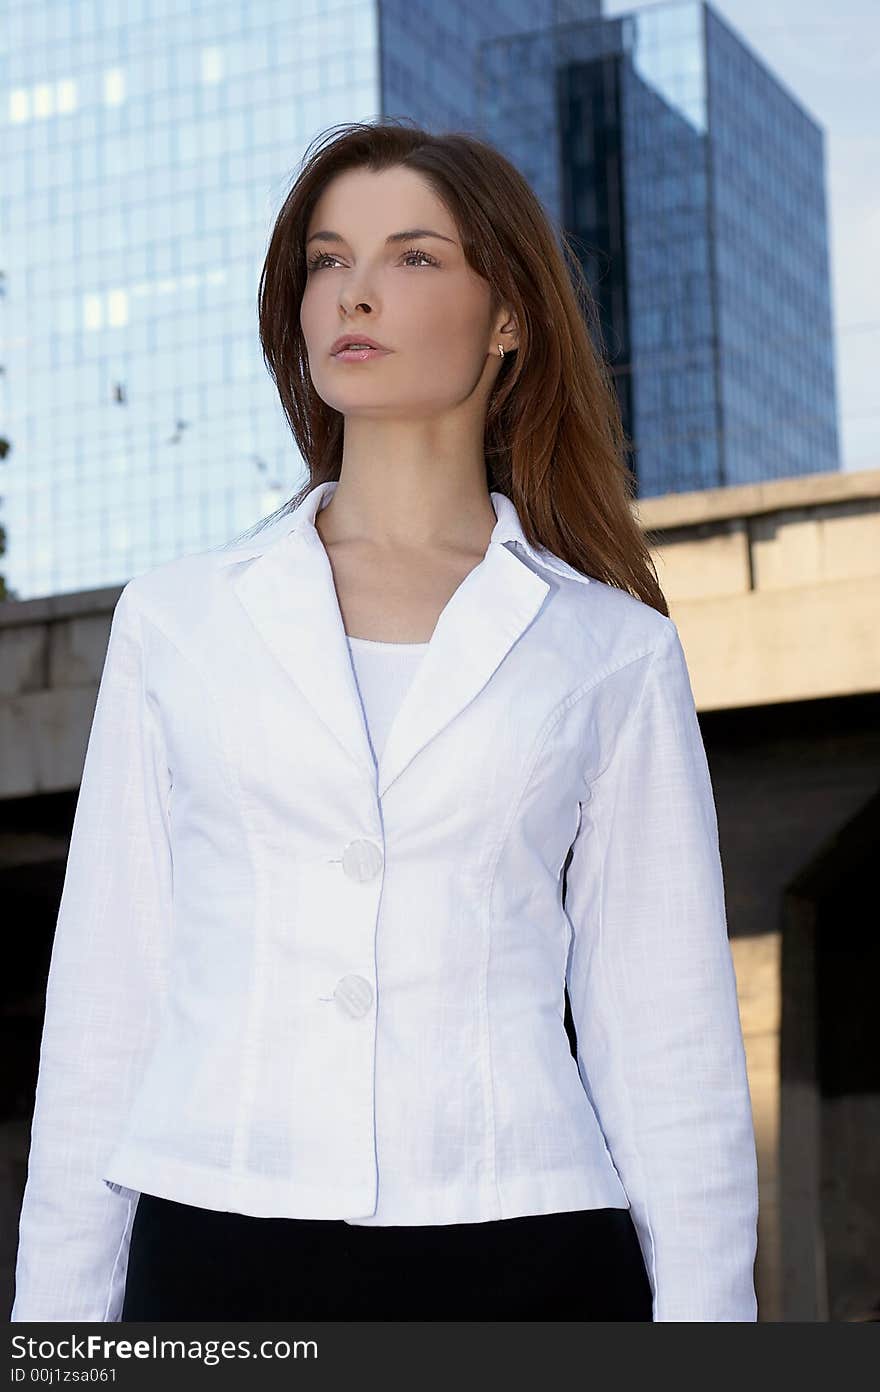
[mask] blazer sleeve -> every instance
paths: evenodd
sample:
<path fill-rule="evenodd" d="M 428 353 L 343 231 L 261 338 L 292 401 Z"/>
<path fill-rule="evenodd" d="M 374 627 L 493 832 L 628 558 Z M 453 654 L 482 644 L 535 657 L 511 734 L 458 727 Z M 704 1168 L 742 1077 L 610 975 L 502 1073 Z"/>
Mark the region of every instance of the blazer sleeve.
<path fill-rule="evenodd" d="M 685 658 L 676 626 L 667 618 L 658 646 L 646 659 L 639 692 L 606 763 L 588 792 L 567 870 L 565 906 L 572 930 L 566 981 L 577 1035 L 578 1068 L 627 1196 L 652 1289 L 654 1321 L 755 1321 L 757 1312 L 753 1273 L 757 1242 L 758 1185 L 756 1147 L 735 976 L 728 937 L 715 803 Z"/>
<path fill-rule="evenodd" d="M 82 774 L 50 962 L 27 1176 L 21 1211 L 12 1321 L 119 1321 L 123 1300 L 131 1222 L 137 1197 L 127 1190 L 110 1191 L 101 1171 L 142 1073 L 154 1037 L 165 972 L 171 915 L 171 857 L 168 809 L 170 781 L 155 712 L 146 701 L 142 624 L 128 582 L 116 603 Z"/>

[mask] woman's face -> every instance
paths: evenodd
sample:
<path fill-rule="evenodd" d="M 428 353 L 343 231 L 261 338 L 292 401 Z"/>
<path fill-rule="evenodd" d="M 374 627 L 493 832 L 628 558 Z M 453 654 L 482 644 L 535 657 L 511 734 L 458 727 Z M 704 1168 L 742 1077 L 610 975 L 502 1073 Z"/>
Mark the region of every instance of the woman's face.
<path fill-rule="evenodd" d="M 343 414 L 393 419 L 434 416 L 458 405 L 473 394 L 482 381 L 486 398 L 501 364 L 496 342 L 515 348 L 515 335 L 494 332 L 508 321 L 505 314 L 490 315 L 490 285 L 467 265 L 453 218 L 424 180 L 411 170 L 397 167 L 379 173 L 357 168 L 338 175 L 326 186 L 314 208 L 306 232 L 305 256 L 309 266 L 300 315 L 314 389 L 327 404 Z M 344 361 L 331 353 L 335 339 L 344 333 L 365 334 L 391 351 L 363 361 Z M 398 235 L 420 230 L 434 235 Z"/>

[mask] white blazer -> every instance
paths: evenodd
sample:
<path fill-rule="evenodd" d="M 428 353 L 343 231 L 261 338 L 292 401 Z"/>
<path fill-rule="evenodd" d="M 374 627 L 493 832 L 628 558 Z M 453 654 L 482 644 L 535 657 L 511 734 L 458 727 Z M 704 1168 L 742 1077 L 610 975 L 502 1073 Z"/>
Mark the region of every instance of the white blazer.
<path fill-rule="evenodd" d="M 119 1321 L 132 1220 L 141 1191 L 218 1211 L 398 1224 L 464 1223 L 592 1207 L 630 1207 L 652 1287 L 655 1321 L 755 1321 L 756 1150 L 734 971 L 729 945 L 713 792 L 677 626 L 646 604 L 527 543 L 512 502 L 493 491 L 497 522 L 484 558 L 448 600 L 375 766 L 329 563 L 313 518 L 337 486 L 329 482 L 250 542 L 183 557 L 129 580 L 117 600 L 83 773 L 51 961 L 27 1181 L 21 1215 L 13 1321 Z M 563 1023 L 566 982 L 577 1033 L 576 1061 Z"/>

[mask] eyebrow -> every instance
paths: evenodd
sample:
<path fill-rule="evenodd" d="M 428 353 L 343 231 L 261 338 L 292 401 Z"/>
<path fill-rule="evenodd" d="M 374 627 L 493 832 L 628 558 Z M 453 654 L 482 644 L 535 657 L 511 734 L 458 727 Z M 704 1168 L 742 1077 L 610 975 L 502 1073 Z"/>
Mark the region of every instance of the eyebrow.
<path fill-rule="evenodd" d="M 422 238 L 435 238 L 454 243 L 454 239 L 445 236 L 429 229 L 415 228 L 391 234 L 386 238 L 386 244 L 395 243 Z M 345 242 L 342 235 L 334 231 L 325 229 L 313 233 L 306 239 L 306 245 L 315 240 L 319 239 L 337 243 Z"/>

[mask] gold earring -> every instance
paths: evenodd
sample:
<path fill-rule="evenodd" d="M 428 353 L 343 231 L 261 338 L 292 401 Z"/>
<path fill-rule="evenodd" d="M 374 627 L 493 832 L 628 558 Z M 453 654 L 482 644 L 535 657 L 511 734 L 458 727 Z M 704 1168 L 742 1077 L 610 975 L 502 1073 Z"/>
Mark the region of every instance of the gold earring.
<path fill-rule="evenodd" d="M 497 344 L 500 356 L 503 358 L 505 354 L 505 350 L 501 344 Z"/>

